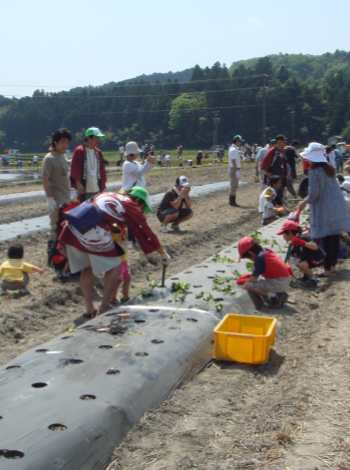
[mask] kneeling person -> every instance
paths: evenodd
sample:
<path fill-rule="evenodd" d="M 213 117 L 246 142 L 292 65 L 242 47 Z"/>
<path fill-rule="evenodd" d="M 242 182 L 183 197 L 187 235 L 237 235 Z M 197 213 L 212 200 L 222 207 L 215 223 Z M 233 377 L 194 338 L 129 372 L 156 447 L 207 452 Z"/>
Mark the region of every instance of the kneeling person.
<path fill-rule="evenodd" d="M 193 216 L 193 212 L 191 208 L 191 201 L 189 197 L 190 186 L 186 177 L 185 176 L 181 176 L 176 179 L 174 188 L 166 192 L 161 202 L 158 207 L 157 216 L 160 222 L 161 222 L 160 231 L 165 233 L 169 232 L 167 227 L 168 223 L 172 222 L 171 228 L 176 232 L 186 233 L 180 228 L 179 224 L 188 220 Z"/>
<path fill-rule="evenodd" d="M 296 265 L 303 273 L 302 277 L 297 280 L 302 281 L 306 287 L 317 287 L 317 281 L 312 271 L 312 268 L 320 266 L 324 263 L 325 253 L 318 245 L 307 236 L 302 234 L 302 229 L 295 222 L 288 220 L 283 224 L 281 228 L 276 234 L 279 235 L 283 235 L 284 240 L 289 243 L 286 259 L 287 267 L 291 261 L 291 263 Z"/>
<path fill-rule="evenodd" d="M 238 243 L 239 259 L 248 259 L 254 262 L 254 269 L 251 277 L 244 283 L 243 288 L 247 290 L 256 308 L 261 308 L 264 304 L 261 296 L 264 298 L 268 306 L 275 308 L 281 307 L 287 301 L 288 295 L 286 292 L 289 286 L 290 280 L 290 273 L 285 263 L 271 249 L 265 249 L 252 238 L 248 237 L 241 238 Z M 266 279 L 258 279 L 260 275 Z"/>

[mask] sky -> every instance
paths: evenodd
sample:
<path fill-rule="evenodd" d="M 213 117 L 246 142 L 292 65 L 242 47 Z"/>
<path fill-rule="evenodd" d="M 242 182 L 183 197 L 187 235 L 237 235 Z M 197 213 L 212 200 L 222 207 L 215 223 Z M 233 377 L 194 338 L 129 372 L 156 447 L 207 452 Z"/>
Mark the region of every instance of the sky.
<path fill-rule="evenodd" d="M 0 94 L 10 96 L 31 96 L 36 89 L 51 91 L 67 90 L 76 86 L 99 85 L 155 72 L 180 71 L 198 64 L 202 67 L 211 66 L 217 61 L 230 66 L 234 61 L 264 56 L 275 53 L 300 53 L 317 55 L 337 50 L 350 50 L 349 30 L 350 0 L 294 0 L 290 2 L 278 0 L 198 0 L 98 0 L 61 0 L 55 3 L 44 0 L 16 0 L 2 3 L 2 33 Z"/>

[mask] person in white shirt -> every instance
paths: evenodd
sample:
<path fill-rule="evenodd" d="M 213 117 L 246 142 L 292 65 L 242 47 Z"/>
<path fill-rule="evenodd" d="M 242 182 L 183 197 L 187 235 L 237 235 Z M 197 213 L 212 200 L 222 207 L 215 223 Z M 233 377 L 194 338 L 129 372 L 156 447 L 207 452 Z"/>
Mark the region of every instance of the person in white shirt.
<path fill-rule="evenodd" d="M 238 188 L 240 174 L 241 164 L 241 159 L 239 153 L 239 147 L 245 142 L 240 135 L 236 135 L 233 139 L 233 143 L 229 150 L 228 160 L 229 164 L 230 183 L 230 187 L 229 204 L 235 207 L 240 207 L 236 201 L 236 192 Z"/>
<path fill-rule="evenodd" d="M 137 159 L 141 151 L 138 146 L 136 142 L 131 142 L 126 143 L 126 148 L 125 153 L 126 157 L 126 161 L 123 166 L 122 175 L 122 185 L 125 192 L 129 191 L 135 186 L 142 187 L 146 187 L 146 180 L 144 175 L 150 172 L 153 167 L 155 161 L 155 157 L 149 154 L 143 166 Z"/>
<path fill-rule="evenodd" d="M 170 167 L 171 165 L 171 158 L 169 154 L 165 156 L 166 167 Z"/>
<path fill-rule="evenodd" d="M 36 156 L 33 156 L 33 165 L 39 166 L 38 165 L 38 158 L 40 157 Z"/>
<path fill-rule="evenodd" d="M 120 159 L 123 160 L 123 157 L 125 149 L 123 145 L 120 145 L 119 147 Z"/>

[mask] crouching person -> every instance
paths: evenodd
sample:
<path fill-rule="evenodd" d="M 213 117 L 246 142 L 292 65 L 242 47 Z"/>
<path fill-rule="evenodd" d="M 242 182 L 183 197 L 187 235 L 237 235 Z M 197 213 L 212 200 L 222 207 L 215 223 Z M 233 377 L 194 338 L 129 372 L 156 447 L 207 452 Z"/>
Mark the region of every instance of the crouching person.
<path fill-rule="evenodd" d="M 281 228 L 276 234 L 279 235 L 283 235 L 284 240 L 289 243 L 286 259 L 286 265 L 293 264 L 300 269 L 303 274 L 303 276 L 297 279 L 297 280 L 302 282 L 305 287 L 317 287 L 317 280 L 311 268 L 319 267 L 324 263 L 325 253 L 319 245 L 318 245 L 307 236 L 302 234 L 302 230 L 295 221 L 288 220 L 283 224 Z"/>
<path fill-rule="evenodd" d="M 191 188 L 187 178 L 185 176 L 181 176 L 176 179 L 174 188 L 166 192 L 158 207 L 157 216 L 161 223 L 160 232 L 167 233 L 169 232 L 167 226 L 171 221 L 172 223 L 171 227 L 174 232 L 182 233 L 186 233 L 186 231 L 182 229 L 179 224 L 184 222 L 193 217 L 193 212 L 191 208 L 192 204 L 189 195 Z"/>
<path fill-rule="evenodd" d="M 242 286 L 248 293 L 257 310 L 264 305 L 264 300 L 268 306 L 275 308 L 281 307 L 287 300 L 288 296 L 287 292 L 290 281 L 290 273 L 285 263 L 271 249 L 265 249 L 252 238 L 248 237 L 241 238 L 238 243 L 239 259 L 248 259 L 254 262 L 254 267 L 252 275 Z M 265 278 L 266 279 L 259 279 L 259 275 Z"/>
<path fill-rule="evenodd" d="M 23 261 L 24 252 L 22 244 L 20 244 L 9 246 L 8 253 L 8 260 L 1 264 L 0 269 L 0 275 L 2 278 L 0 296 L 6 295 L 8 290 L 12 291 L 19 290 L 19 294 L 24 295 L 29 295 L 30 293 L 27 287 L 29 280 L 29 275 L 35 272 L 39 272 L 42 276 L 45 273 L 42 269 L 32 265 Z"/>

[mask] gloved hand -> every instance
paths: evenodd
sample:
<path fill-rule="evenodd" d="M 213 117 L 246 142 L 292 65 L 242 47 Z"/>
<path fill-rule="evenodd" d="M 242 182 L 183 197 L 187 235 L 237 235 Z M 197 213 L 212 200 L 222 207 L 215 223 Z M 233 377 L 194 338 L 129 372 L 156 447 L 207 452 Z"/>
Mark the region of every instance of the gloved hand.
<path fill-rule="evenodd" d="M 170 263 L 171 258 L 169 254 L 165 252 L 164 252 L 162 256 L 161 254 L 161 259 L 163 266 L 168 266 Z"/>
<path fill-rule="evenodd" d="M 53 212 L 57 209 L 57 205 L 54 199 L 52 198 L 54 197 L 49 197 L 51 198 L 47 198 L 47 207 L 49 211 L 49 212 Z"/>
<path fill-rule="evenodd" d="M 297 237 L 294 237 L 292 240 L 292 245 L 297 246 L 304 246 L 306 245 L 306 241 L 301 239 Z"/>
<path fill-rule="evenodd" d="M 236 178 L 239 178 L 240 176 L 241 171 L 240 173 L 240 171 L 236 171 Z"/>

